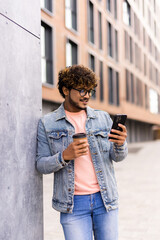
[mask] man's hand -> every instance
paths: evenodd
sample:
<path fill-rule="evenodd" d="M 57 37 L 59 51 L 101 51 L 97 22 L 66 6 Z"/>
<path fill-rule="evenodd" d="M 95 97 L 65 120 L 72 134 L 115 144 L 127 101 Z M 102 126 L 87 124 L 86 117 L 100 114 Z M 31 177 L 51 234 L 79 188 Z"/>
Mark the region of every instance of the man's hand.
<path fill-rule="evenodd" d="M 88 153 L 88 149 L 89 145 L 87 141 L 87 139 L 82 139 L 84 140 L 80 139 L 82 140 L 77 140 L 72 142 L 63 152 L 63 159 L 66 160 L 72 160 L 83 155 L 86 155 Z"/>
<path fill-rule="evenodd" d="M 121 145 L 123 145 L 127 137 L 127 130 L 125 126 L 121 124 L 118 124 L 118 126 L 122 128 L 122 131 L 116 130 L 115 129 L 111 129 L 111 131 L 113 134 L 110 134 L 109 133 L 109 137 L 115 138 L 113 139 L 109 139 L 110 142 L 113 142 L 120 146 Z M 119 135 L 116 135 L 113 133 L 117 133 Z"/>

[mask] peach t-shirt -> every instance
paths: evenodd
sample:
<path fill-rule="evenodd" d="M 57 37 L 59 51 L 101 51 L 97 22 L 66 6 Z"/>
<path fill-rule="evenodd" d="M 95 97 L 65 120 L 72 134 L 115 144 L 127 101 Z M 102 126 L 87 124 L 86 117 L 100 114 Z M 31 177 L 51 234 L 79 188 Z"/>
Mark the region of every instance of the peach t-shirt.
<path fill-rule="evenodd" d="M 91 194 L 100 191 L 99 185 L 97 179 L 92 161 L 91 155 L 89 150 L 87 155 L 84 155 L 79 157 L 75 159 L 75 190 L 74 194 L 76 195 L 80 195 Z M 72 124 L 75 128 L 75 133 L 86 132 L 85 127 L 86 118 L 87 118 L 85 110 L 81 110 L 81 111 L 77 113 L 65 111 L 68 119 Z"/>

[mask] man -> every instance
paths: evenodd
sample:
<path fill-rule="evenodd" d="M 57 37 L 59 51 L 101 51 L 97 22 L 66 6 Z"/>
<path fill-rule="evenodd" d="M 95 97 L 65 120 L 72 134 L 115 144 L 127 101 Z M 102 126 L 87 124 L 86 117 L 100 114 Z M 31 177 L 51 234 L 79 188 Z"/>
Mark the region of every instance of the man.
<path fill-rule="evenodd" d="M 38 130 L 37 164 L 37 168 L 40 173 L 45 174 L 54 173 L 54 192 L 52 202 L 52 207 L 61 212 L 60 220 L 63 227 L 64 234 L 66 240 L 91 240 L 93 235 L 96 240 L 118 240 L 118 195 L 112 160 L 117 162 L 123 160 L 127 154 L 127 146 L 126 141 L 127 133 L 125 125 L 119 125 L 123 131 L 112 130 L 113 133 L 117 133 L 116 138 L 114 134 L 109 134 L 112 125 L 112 121 L 108 113 L 99 110 L 95 110 L 87 106 L 90 97 L 94 94 L 97 83 L 97 79 L 93 71 L 81 65 L 76 65 L 66 68 L 59 72 L 59 77 L 58 86 L 60 94 L 64 97 L 65 101 L 57 110 L 46 115 L 39 121 Z M 73 142 L 73 135 L 84 131 L 87 135 L 87 139 L 81 139 Z M 109 140 L 109 136 L 114 138 Z"/>

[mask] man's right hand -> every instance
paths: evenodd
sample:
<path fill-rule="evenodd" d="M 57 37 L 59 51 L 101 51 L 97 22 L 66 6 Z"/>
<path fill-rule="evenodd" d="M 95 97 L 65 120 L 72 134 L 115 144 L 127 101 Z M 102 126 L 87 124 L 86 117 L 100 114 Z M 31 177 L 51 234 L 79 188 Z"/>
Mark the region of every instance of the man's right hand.
<path fill-rule="evenodd" d="M 66 160 L 72 160 L 83 155 L 86 155 L 88 153 L 88 149 L 89 145 L 87 141 L 87 139 L 82 139 L 84 140 L 80 139 L 82 140 L 77 140 L 72 142 L 63 152 L 63 159 Z"/>

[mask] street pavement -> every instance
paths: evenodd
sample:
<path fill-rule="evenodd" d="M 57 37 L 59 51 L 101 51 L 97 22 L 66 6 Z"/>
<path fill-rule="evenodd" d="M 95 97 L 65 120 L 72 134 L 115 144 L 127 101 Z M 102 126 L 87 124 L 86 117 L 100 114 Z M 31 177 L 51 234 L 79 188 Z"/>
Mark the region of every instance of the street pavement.
<path fill-rule="evenodd" d="M 119 240 L 160 240 L 160 141 L 149 142 L 129 144 L 129 153 L 127 157 L 124 161 L 114 164 L 119 193 Z M 52 187 L 53 176 L 52 174 L 44 176 L 44 240 L 64 240 L 62 228 L 59 222 L 59 213 L 52 209 L 51 204 L 53 185 Z"/>

